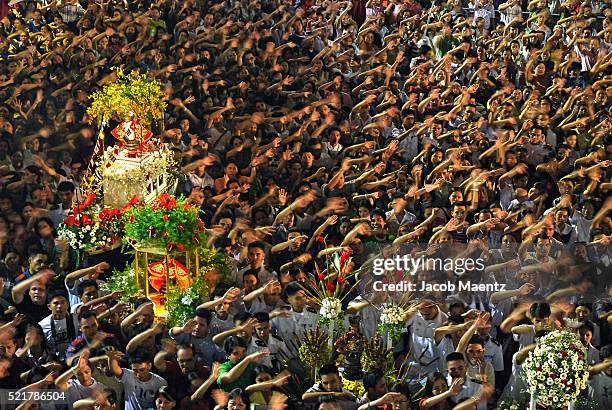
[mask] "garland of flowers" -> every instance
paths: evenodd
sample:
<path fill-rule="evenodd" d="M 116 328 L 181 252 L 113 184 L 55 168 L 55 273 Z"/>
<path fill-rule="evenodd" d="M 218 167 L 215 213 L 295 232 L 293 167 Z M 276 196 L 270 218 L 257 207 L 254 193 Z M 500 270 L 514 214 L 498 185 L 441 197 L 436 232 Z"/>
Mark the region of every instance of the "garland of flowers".
<path fill-rule="evenodd" d="M 383 305 L 380 321 L 377 327 L 379 332 L 383 334 L 386 333 L 393 342 L 398 342 L 401 336 L 401 331 L 405 323 L 406 310 L 403 306 L 390 303 Z"/>
<path fill-rule="evenodd" d="M 537 402 L 550 408 L 560 408 L 565 406 L 571 401 L 576 399 L 582 390 L 586 389 L 589 376 L 588 367 L 586 360 L 587 351 L 576 333 L 565 330 L 555 330 L 537 340 L 535 349 L 531 352 L 523 364 L 529 393 L 534 397 Z"/>
<path fill-rule="evenodd" d="M 117 80 L 108 84 L 101 90 L 96 92 L 91 96 L 93 103 L 86 111 L 99 125 L 107 123 L 113 118 L 122 121 L 128 119 L 136 118 L 143 126 L 148 128 L 153 122 L 162 119 L 166 108 L 166 104 L 161 82 L 144 74 L 133 71 L 126 75 L 120 67 L 117 71 Z"/>
<path fill-rule="evenodd" d="M 160 248 L 172 252 L 177 251 L 181 252 L 187 249 L 194 249 L 205 243 L 204 225 L 199 216 L 199 211 L 197 207 L 186 202 L 184 198 L 176 198 L 164 193 L 159 196 L 152 204 L 144 204 L 135 197 L 126 205 L 124 219 L 126 224 L 125 231 L 125 236 L 128 241 L 135 245 L 146 247 Z"/>
<path fill-rule="evenodd" d="M 182 325 L 192 318 L 198 306 L 208 300 L 209 295 L 209 291 L 204 277 L 201 275 L 194 278 L 193 283 L 185 291 L 178 286 L 171 286 L 166 293 L 166 308 L 168 312 L 167 322 L 169 326 L 178 326 Z"/>

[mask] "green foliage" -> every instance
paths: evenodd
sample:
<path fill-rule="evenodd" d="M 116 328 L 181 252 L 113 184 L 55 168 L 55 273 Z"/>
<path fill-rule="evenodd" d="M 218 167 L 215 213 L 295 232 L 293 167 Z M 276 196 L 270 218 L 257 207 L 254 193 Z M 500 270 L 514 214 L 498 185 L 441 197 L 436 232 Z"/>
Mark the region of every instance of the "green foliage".
<path fill-rule="evenodd" d="M 181 252 L 188 249 L 193 249 L 205 244 L 206 240 L 203 223 L 199 218 L 198 208 L 187 203 L 184 198 L 177 199 L 166 194 L 162 194 L 153 204 L 136 204 L 127 210 L 124 215 L 125 221 L 125 238 L 136 243 L 140 246 L 162 248 L 170 252 L 177 251 Z"/>
<path fill-rule="evenodd" d="M 120 301 L 124 301 L 129 303 L 133 303 L 139 298 L 142 293 L 137 284 L 134 263 L 127 264 L 123 271 L 113 270 L 113 274 L 106 282 L 101 285 L 101 290 L 105 293 L 111 293 L 114 291 L 124 291 L 125 293 L 120 297 Z M 143 272 L 140 275 L 140 284 L 144 284 L 145 278 Z"/>
<path fill-rule="evenodd" d="M 145 74 L 140 74 L 134 71 L 126 75 L 121 69 L 117 69 L 117 80 L 106 85 L 101 91 L 95 92 L 92 96 L 93 102 L 86 112 L 101 125 L 108 122 L 112 117 L 120 121 L 137 119 L 143 127 L 149 127 L 154 121 L 162 119 L 166 106 L 161 83 Z"/>
<path fill-rule="evenodd" d="M 171 327 L 183 325 L 194 316 L 196 308 L 201 304 L 208 300 L 209 294 L 209 290 L 204 276 L 201 275 L 195 278 L 191 286 L 185 291 L 178 286 L 171 286 L 166 294 L 166 309 L 168 313 L 167 323 Z"/>

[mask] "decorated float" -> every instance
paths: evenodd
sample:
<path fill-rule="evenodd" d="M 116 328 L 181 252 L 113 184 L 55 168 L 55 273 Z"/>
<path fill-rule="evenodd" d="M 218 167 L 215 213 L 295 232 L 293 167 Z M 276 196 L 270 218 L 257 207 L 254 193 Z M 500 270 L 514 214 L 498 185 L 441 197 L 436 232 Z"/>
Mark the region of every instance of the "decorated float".
<path fill-rule="evenodd" d="M 168 319 L 169 324 L 183 323 L 192 316 L 197 306 L 207 300 L 212 275 L 216 278 L 229 274 L 230 263 L 225 256 L 207 247 L 203 222 L 199 219 L 199 209 L 182 198 L 172 196 L 177 184 L 178 168 L 171 151 L 151 130 L 153 126 L 163 129 L 163 115 L 166 105 L 160 82 L 145 75 L 134 72 L 126 74 L 117 69 L 116 80 L 92 95 L 93 102 L 87 111 L 92 123 L 96 123 L 100 129 L 99 137 L 83 183 L 79 188 L 78 202 L 59 229 L 60 238 L 66 241 L 74 254 L 78 265 L 83 256 L 102 253 L 123 245 L 123 251 L 133 254 L 133 260 L 122 270 L 116 270 L 103 287 L 107 291 L 122 290 L 124 300 L 133 301 L 144 296 L 153 302 L 155 317 Z M 104 130 L 111 123 L 119 124 L 109 133 L 117 140 L 113 146 L 104 147 Z"/>

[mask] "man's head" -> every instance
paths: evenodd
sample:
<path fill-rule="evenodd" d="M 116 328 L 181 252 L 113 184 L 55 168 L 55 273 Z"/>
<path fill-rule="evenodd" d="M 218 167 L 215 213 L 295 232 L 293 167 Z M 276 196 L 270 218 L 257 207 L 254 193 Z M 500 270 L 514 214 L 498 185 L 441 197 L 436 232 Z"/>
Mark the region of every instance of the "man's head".
<path fill-rule="evenodd" d="M 327 364 L 320 368 L 319 372 L 321 381 L 320 385 L 323 391 L 332 392 L 338 392 L 342 391 L 342 379 L 338 369 L 335 365 L 331 364 Z"/>
<path fill-rule="evenodd" d="M 592 340 L 594 327 L 592 323 L 590 322 L 585 322 L 578 330 L 580 338 L 583 344 L 587 347 L 589 346 Z"/>
<path fill-rule="evenodd" d="M 240 312 L 234 316 L 234 323 L 236 327 L 244 325 L 254 317 L 250 313 L 246 312 Z M 237 335 L 242 338 L 248 343 L 251 341 L 253 330 L 253 326 L 249 325 L 244 327 L 242 331 L 238 332 Z"/>
<path fill-rule="evenodd" d="M 30 298 L 34 304 L 39 306 L 44 305 L 47 301 L 47 289 L 45 284 L 39 280 L 35 280 L 30 286 L 29 293 Z"/>
<path fill-rule="evenodd" d="M 261 268 L 264 264 L 265 260 L 265 246 L 261 241 L 256 241 L 248 244 L 248 253 L 247 255 L 251 268 L 257 269 Z"/>
<path fill-rule="evenodd" d="M 466 354 L 468 358 L 471 362 L 479 362 L 484 360 L 485 346 L 485 341 L 481 337 L 477 336 L 473 336 L 468 343 L 468 345 L 466 350 Z"/>
<path fill-rule="evenodd" d="M 224 348 L 225 352 L 228 357 L 229 361 L 235 365 L 242 361 L 246 357 L 247 353 L 247 344 L 245 340 L 238 336 L 231 336 L 225 341 Z"/>
<path fill-rule="evenodd" d="M 452 378 L 454 380 L 465 377 L 467 369 L 466 368 L 465 359 L 462 353 L 454 352 L 447 355 L 446 360 L 448 373 Z"/>
<path fill-rule="evenodd" d="M 363 379 L 363 383 L 368 395 L 368 398 L 372 400 L 382 397 L 383 395 L 387 393 L 387 387 L 385 379 L 383 372 L 379 370 L 375 370 L 364 375 Z"/>
<path fill-rule="evenodd" d="M 538 330 L 547 327 L 550 321 L 551 311 L 550 305 L 545 302 L 537 302 L 532 304 L 529 311 L 531 319 L 537 331 Z"/>
<path fill-rule="evenodd" d="M 285 297 L 287 301 L 297 312 L 301 312 L 305 306 L 306 302 L 306 295 L 304 291 L 300 285 L 296 282 L 291 282 L 284 288 Z"/>
<path fill-rule="evenodd" d="M 58 184 L 57 193 L 58 197 L 62 204 L 63 209 L 67 209 L 71 207 L 73 199 L 75 187 L 70 181 L 64 181 Z"/>
<path fill-rule="evenodd" d="M 82 333 L 87 339 L 91 341 L 97 333 L 99 328 L 97 317 L 95 312 L 88 310 L 82 312 L 79 316 L 79 320 L 80 328 Z"/>
<path fill-rule="evenodd" d="M 212 319 L 212 316 L 210 311 L 206 309 L 197 309 L 195 313 L 195 317 L 194 318 L 195 322 L 195 326 L 191 336 L 200 337 L 206 337 L 208 333 L 209 325 Z"/>
<path fill-rule="evenodd" d="M 256 321 L 254 328 L 257 338 L 265 342 L 267 342 L 270 334 L 271 328 L 270 318 L 268 312 L 258 312 L 253 315 Z"/>
<path fill-rule="evenodd" d="M 77 287 L 77 293 L 80 299 L 85 303 L 90 301 L 99 297 L 99 287 L 97 281 L 92 279 L 88 279 L 79 283 Z"/>
<path fill-rule="evenodd" d="M 148 382 L 151 378 L 150 370 L 152 366 L 152 360 L 150 356 L 145 349 L 141 348 L 136 348 L 136 350 L 130 354 L 129 359 L 129 364 L 130 368 L 134 373 L 137 379 L 142 382 Z"/>
<path fill-rule="evenodd" d="M 35 250 L 30 253 L 28 260 L 28 269 L 31 275 L 33 275 L 40 272 L 46 265 L 48 261 L 48 256 L 41 251 Z"/>
<path fill-rule="evenodd" d="M 51 312 L 53 320 L 61 320 L 65 319 L 68 312 L 69 304 L 68 298 L 66 294 L 62 291 L 54 291 L 49 293 L 47 297 L 48 302 L 47 306 Z"/>
<path fill-rule="evenodd" d="M 183 374 L 187 374 L 195 369 L 196 360 L 195 357 L 195 352 L 193 346 L 189 344 L 182 344 L 177 346 L 177 361 L 180 369 Z"/>

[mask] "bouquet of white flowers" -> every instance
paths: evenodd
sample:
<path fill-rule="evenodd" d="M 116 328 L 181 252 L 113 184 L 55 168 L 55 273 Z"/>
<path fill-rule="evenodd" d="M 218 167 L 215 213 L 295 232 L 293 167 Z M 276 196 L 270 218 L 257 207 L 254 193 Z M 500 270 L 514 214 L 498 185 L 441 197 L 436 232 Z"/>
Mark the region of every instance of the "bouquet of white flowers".
<path fill-rule="evenodd" d="M 587 351 L 576 333 L 566 330 L 558 330 L 550 333 L 537 340 L 535 349 L 530 353 L 523 366 L 525 372 L 528 390 L 534 400 L 538 403 L 552 409 L 557 408 L 563 408 L 576 399 L 582 390 L 586 389 L 589 376 L 588 367 L 586 360 Z"/>
<path fill-rule="evenodd" d="M 378 325 L 378 331 L 381 333 L 387 333 L 388 337 L 395 342 L 399 340 L 401 335 L 401 331 L 404 325 L 405 321 L 406 309 L 402 306 L 390 303 L 383 306 L 379 324 Z"/>
<path fill-rule="evenodd" d="M 342 305 L 340 299 L 332 297 L 325 297 L 321 302 L 320 314 L 321 322 L 328 322 L 337 320 L 342 314 Z"/>

